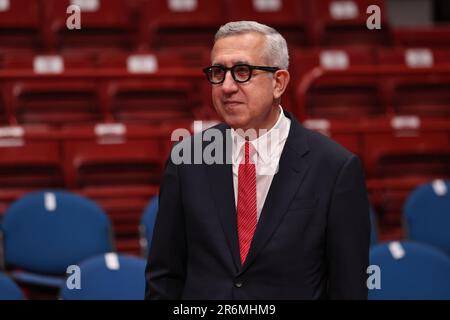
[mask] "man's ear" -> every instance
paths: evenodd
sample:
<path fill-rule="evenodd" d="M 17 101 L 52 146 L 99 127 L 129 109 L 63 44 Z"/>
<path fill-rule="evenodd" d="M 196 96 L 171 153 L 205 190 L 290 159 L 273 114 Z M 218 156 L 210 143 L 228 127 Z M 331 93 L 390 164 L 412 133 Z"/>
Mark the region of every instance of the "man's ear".
<path fill-rule="evenodd" d="M 286 89 L 290 79 L 290 75 L 288 71 L 286 70 L 279 70 L 277 71 L 276 71 L 273 78 L 274 80 L 274 99 L 279 99 Z"/>

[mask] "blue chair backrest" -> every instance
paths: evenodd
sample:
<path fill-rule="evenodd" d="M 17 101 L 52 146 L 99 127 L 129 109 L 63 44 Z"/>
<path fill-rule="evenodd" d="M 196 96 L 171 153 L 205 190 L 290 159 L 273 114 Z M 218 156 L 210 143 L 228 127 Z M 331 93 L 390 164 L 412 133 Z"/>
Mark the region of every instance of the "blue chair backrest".
<path fill-rule="evenodd" d="M 412 192 L 405 203 L 404 210 L 404 216 L 409 239 L 416 241 L 430 244 L 443 250 L 450 255 L 450 181 L 437 180 L 419 187 Z"/>
<path fill-rule="evenodd" d="M 388 300 L 395 299 L 404 300 L 427 299 L 450 299 L 450 258 L 443 252 L 431 246 L 414 242 L 402 241 L 404 242 L 393 242 L 380 244 L 372 248 L 370 252 L 370 264 L 380 266 L 380 279 L 381 289 L 373 289 L 369 290 L 369 299 L 374 300 Z"/>
<path fill-rule="evenodd" d="M 0 273 L 0 300 L 21 300 L 25 299 L 20 289 L 16 283 L 7 276 L 4 274 Z"/>
<path fill-rule="evenodd" d="M 94 202 L 78 195 L 62 191 L 41 191 L 28 194 L 12 204 L 5 213 L 2 228 L 4 237 L 5 255 L 5 261 L 8 266 L 15 267 L 38 273 L 49 274 L 58 274 L 65 273 L 68 265 L 76 264 L 88 257 L 102 253 L 112 251 L 111 232 L 111 224 L 109 219 L 103 211 Z"/>
<path fill-rule="evenodd" d="M 113 253 L 107 253 L 86 260 L 79 264 L 81 273 L 80 282 L 80 289 L 69 289 L 66 284 L 61 290 L 61 297 L 66 300 L 143 300 L 145 292 L 145 273 L 146 261 L 142 258 L 117 254 Z"/>
<path fill-rule="evenodd" d="M 151 241 L 153 236 L 153 231 L 157 213 L 158 212 L 159 204 L 158 195 L 155 195 L 150 201 L 148 205 L 144 211 L 144 213 L 141 220 L 141 225 L 144 226 L 145 230 L 145 239 L 143 239 L 145 243 L 144 248 L 145 254 L 148 254 L 148 251 L 151 245 Z"/>

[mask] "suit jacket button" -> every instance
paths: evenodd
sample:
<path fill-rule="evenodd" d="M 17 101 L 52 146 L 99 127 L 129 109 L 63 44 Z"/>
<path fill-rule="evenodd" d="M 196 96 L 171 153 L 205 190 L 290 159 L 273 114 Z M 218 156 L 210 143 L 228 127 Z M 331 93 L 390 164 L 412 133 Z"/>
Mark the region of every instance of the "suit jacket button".
<path fill-rule="evenodd" d="M 243 284 L 242 282 L 238 280 L 239 281 L 236 281 L 234 285 L 235 285 L 236 288 L 241 288 Z"/>

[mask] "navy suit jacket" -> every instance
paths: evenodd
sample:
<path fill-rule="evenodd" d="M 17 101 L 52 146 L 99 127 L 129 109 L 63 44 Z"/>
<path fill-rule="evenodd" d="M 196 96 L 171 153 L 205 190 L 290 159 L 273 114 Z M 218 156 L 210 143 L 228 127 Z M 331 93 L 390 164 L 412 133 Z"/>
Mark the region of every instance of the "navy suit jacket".
<path fill-rule="evenodd" d="M 249 252 L 244 265 L 240 264 L 235 202 L 231 164 L 185 164 L 175 165 L 169 158 L 160 190 L 159 207 L 146 272 L 146 299 L 367 299 L 366 287 L 370 230 L 369 207 L 361 163 L 357 157 L 325 136 L 304 128 L 290 113 L 284 112 L 291 120 L 291 126 L 279 163 L 279 170 L 274 177 L 260 216 Z M 220 124 L 214 127 L 226 135 L 227 124 Z M 185 139 L 182 143 L 193 144 L 192 139 Z"/>

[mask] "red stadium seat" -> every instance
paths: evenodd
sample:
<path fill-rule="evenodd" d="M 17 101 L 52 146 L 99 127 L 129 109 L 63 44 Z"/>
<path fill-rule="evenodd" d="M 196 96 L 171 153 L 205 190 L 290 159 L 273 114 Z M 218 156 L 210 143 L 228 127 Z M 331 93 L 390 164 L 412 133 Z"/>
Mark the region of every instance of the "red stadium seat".
<path fill-rule="evenodd" d="M 444 117 L 449 120 L 450 112 L 450 77 L 437 77 L 431 74 L 427 77 L 406 77 L 394 80 L 393 105 L 394 111 L 398 114 L 410 115 L 412 114 L 424 117 Z"/>
<path fill-rule="evenodd" d="M 0 140 L 0 150 L 1 154 L 0 165 L 1 168 L 0 181 L 1 188 L 26 188 L 49 187 L 61 187 L 63 183 L 61 172 L 61 160 L 57 142 L 38 142 L 28 141 L 19 138 L 3 137 Z"/>
<path fill-rule="evenodd" d="M 100 53 L 98 56 L 98 66 L 101 68 L 120 68 L 131 73 L 155 73 L 161 70 L 174 69 L 194 69 L 199 72 L 204 67 L 210 64 L 210 60 L 209 53 L 205 55 L 205 51 L 193 48 L 189 49 L 185 49 L 181 51 L 168 49 L 168 50 L 159 51 L 143 50 L 129 53 L 117 51 L 113 52 L 109 51 Z"/>
<path fill-rule="evenodd" d="M 145 2 L 143 6 L 143 15 L 140 39 L 141 45 L 156 49 L 171 48 L 190 48 L 194 47 L 207 48 L 212 47 L 215 32 L 219 26 L 225 22 L 224 5 L 222 1 L 199 0 L 188 0 L 184 1 L 170 0 L 151 0 Z"/>
<path fill-rule="evenodd" d="M 300 105 L 296 112 L 300 118 L 323 118 L 344 119 L 365 117 L 380 116 L 385 115 L 386 111 L 382 105 L 380 96 L 378 79 L 373 77 L 369 78 L 368 77 L 344 76 L 325 76 L 316 81 L 307 93 L 304 100 L 300 96 L 296 96 L 297 102 L 304 101 L 304 105 Z M 344 70 L 351 66 L 371 65 L 375 65 L 376 62 L 374 54 L 367 48 L 335 48 L 333 49 L 314 49 L 294 51 L 292 56 L 293 64 L 292 71 L 295 89 L 305 75 L 315 67 L 321 66 L 323 69 L 338 70 Z"/>
<path fill-rule="evenodd" d="M 303 76 L 306 72 L 310 71 L 315 67 L 320 66 L 326 69 L 339 70 L 344 70 L 349 67 L 352 66 L 375 65 L 377 62 L 375 53 L 368 48 L 359 48 L 337 47 L 332 48 L 302 49 L 292 51 L 293 65 L 294 74 L 297 78 Z"/>
<path fill-rule="evenodd" d="M 105 50 L 113 48 L 117 49 L 128 50 L 132 49 L 135 45 L 137 25 L 132 19 L 130 7 L 125 0 L 93 0 L 89 1 L 81 0 L 47 0 L 43 3 L 45 6 L 46 14 L 46 18 L 49 22 L 45 25 L 46 39 L 49 49 L 55 49 L 60 50 L 68 49 Z M 66 23 L 70 14 L 66 13 L 67 8 L 72 4 L 78 4 L 81 9 L 81 30 L 71 30 L 67 28 Z"/>
<path fill-rule="evenodd" d="M 410 75 L 400 76 L 393 76 L 385 83 L 391 95 L 391 103 L 395 113 L 406 115 L 418 115 L 422 117 L 444 117 L 448 119 L 450 115 L 450 76 L 441 75 L 437 75 L 430 72 L 430 74 L 417 76 Z M 387 49 L 378 51 L 378 58 L 380 63 L 392 65 L 402 65 L 413 69 L 438 67 L 444 65 L 450 66 L 450 50 L 441 49 L 419 48 L 411 48 L 407 49 L 398 48 L 389 50 Z"/>
<path fill-rule="evenodd" d="M 0 2 L 0 50 L 15 50 L 19 49 L 36 50 L 42 48 L 42 40 L 40 32 L 41 22 L 41 14 L 40 5 L 41 1 L 37 0 L 8 0 Z"/>
<path fill-rule="evenodd" d="M 266 24 L 276 29 L 283 35 L 291 46 L 295 45 L 304 46 L 309 44 L 307 25 L 308 12 L 307 1 L 301 0 L 226 0 L 228 8 L 228 13 L 231 21 L 247 20 L 251 20 Z"/>
<path fill-rule="evenodd" d="M 58 142 L 55 138 L 55 133 L 45 127 L 26 128 L 14 126 L 12 127 L 0 127 L 0 215 L 4 212 L 7 206 L 26 192 L 42 188 L 60 188 L 64 186 L 62 166 L 62 159 Z"/>
<path fill-rule="evenodd" d="M 72 188 L 76 188 L 124 186 L 145 186 L 158 184 L 161 174 L 162 167 L 161 150 L 161 144 L 159 140 L 154 141 L 147 139 L 127 141 L 120 143 L 104 144 L 100 144 L 96 141 L 66 141 L 64 144 L 65 168 L 66 180 L 68 186 Z"/>
<path fill-rule="evenodd" d="M 169 122 L 200 119 L 205 117 L 206 113 L 201 98 L 198 94 L 199 90 L 198 86 L 194 83 L 175 79 L 163 81 L 159 80 L 143 79 L 140 80 L 112 81 L 108 90 L 110 94 L 110 111 L 115 121 L 128 123 L 130 124 L 135 123 L 160 124 L 165 122 Z"/>
<path fill-rule="evenodd" d="M 12 111 L 19 124 L 46 124 L 56 126 L 60 126 L 67 123 L 94 123 L 102 121 L 104 118 L 97 95 L 97 86 L 94 80 L 46 80 L 38 79 L 37 81 L 29 80 L 16 81 L 13 85 L 11 94 L 14 95 Z"/>
<path fill-rule="evenodd" d="M 398 27 L 393 30 L 393 34 L 395 45 L 399 46 L 412 47 L 446 48 L 450 48 L 450 26 L 442 26 L 436 25 L 431 27 Z"/>
<path fill-rule="evenodd" d="M 150 198 L 158 192 L 162 169 L 162 165 L 167 156 L 167 140 L 170 140 L 170 129 L 156 129 L 146 126 L 125 126 L 121 124 L 102 124 L 95 127 L 89 126 L 67 126 L 63 128 L 62 135 L 64 139 L 64 162 L 66 179 L 68 187 L 94 200 L 105 209 L 113 222 L 118 251 L 134 254 L 139 254 L 139 235 L 138 230 L 139 220 L 143 210 Z"/>
<path fill-rule="evenodd" d="M 432 120 L 422 119 L 418 117 L 396 117 L 383 121 L 379 121 L 369 130 L 364 134 L 364 155 L 366 171 L 369 178 L 386 178 L 411 176 L 439 176 L 450 172 L 449 162 L 444 161 L 441 159 L 447 159 L 450 149 L 450 125 L 444 120 Z"/>
<path fill-rule="evenodd" d="M 360 45 L 369 46 L 390 45 L 392 42 L 390 30 L 384 5 L 384 0 L 325 0 L 321 1 L 311 1 L 312 7 L 313 40 L 315 45 L 330 46 L 351 46 Z M 372 5 L 376 5 L 380 8 L 381 14 L 381 29 L 370 30 L 366 23 L 370 15 L 366 12 L 368 7 Z"/>
<path fill-rule="evenodd" d="M 421 184 L 437 178 L 450 178 L 450 139 L 448 122 L 423 119 L 395 121 L 403 118 L 392 118 L 392 126 L 387 119 L 384 124 L 379 121 L 364 136 L 363 142 L 364 150 L 364 159 L 369 197 L 374 208 L 381 219 L 383 240 L 401 239 L 403 237 L 401 221 L 401 214 L 405 199 L 414 188 Z"/>

